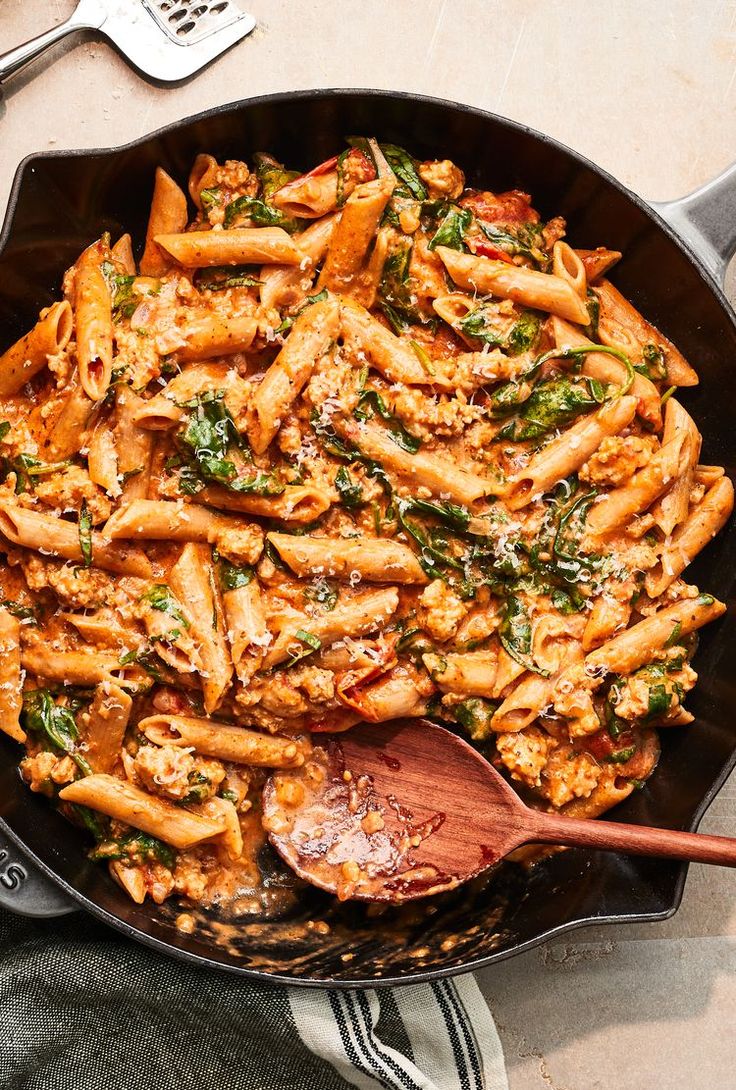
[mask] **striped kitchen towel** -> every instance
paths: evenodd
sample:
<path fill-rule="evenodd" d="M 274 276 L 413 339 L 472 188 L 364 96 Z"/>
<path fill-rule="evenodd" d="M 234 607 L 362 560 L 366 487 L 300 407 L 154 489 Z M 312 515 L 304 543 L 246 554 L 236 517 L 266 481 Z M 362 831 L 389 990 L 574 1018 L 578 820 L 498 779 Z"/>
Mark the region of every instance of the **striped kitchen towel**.
<path fill-rule="evenodd" d="M 472 976 L 392 989 L 339 991 L 260 985 L 223 972 L 205 970 L 169 959 L 131 942 L 80 913 L 53 920 L 23 919 L 0 911 L 0 1086 L 5 1090 L 350 1090 L 509 1090 L 498 1035 L 486 1004 Z"/>

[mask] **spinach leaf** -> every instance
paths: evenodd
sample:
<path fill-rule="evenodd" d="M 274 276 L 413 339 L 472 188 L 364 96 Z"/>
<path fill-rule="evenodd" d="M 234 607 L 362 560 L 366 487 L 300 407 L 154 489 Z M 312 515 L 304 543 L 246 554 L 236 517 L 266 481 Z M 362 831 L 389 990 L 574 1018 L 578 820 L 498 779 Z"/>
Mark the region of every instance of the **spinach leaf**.
<path fill-rule="evenodd" d="M 152 609 L 169 615 L 186 629 L 190 627 L 189 623 L 182 613 L 177 600 L 166 584 L 154 584 L 140 597 L 139 601 L 145 602 L 150 605 Z"/>
<path fill-rule="evenodd" d="M 608 755 L 605 759 L 607 762 L 617 764 L 623 764 L 627 762 L 633 757 L 636 752 L 637 746 L 634 744 L 613 752 Z"/>
<path fill-rule="evenodd" d="M 552 544 L 551 566 L 558 577 L 569 583 L 578 582 L 584 570 L 588 572 L 599 565 L 598 557 L 580 555 L 580 540 L 583 534 L 588 511 L 597 496 L 597 491 L 593 489 L 575 500 L 565 511 L 560 512 Z"/>
<path fill-rule="evenodd" d="M 323 606 L 326 612 L 330 612 L 335 608 L 338 598 L 338 593 L 335 585 L 325 578 L 319 578 L 306 587 L 304 593 L 306 598 Z"/>
<path fill-rule="evenodd" d="M 119 657 L 118 661 L 121 666 L 127 665 L 133 663 L 140 665 L 149 675 L 153 680 L 159 683 L 164 683 L 159 668 L 160 662 L 151 647 L 147 647 L 139 650 L 134 649 L 124 653 Z"/>
<path fill-rule="evenodd" d="M 553 588 L 551 596 L 553 606 L 563 615 L 569 615 L 580 611 L 584 608 L 585 600 L 577 591 L 568 592 L 560 588 Z"/>
<path fill-rule="evenodd" d="M 499 318 L 495 309 L 487 304 L 481 304 L 463 318 L 458 324 L 459 331 L 467 336 L 476 338 L 489 346 L 503 348 L 510 356 L 516 356 L 530 350 L 538 339 L 541 323 L 538 314 L 532 311 L 524 311 L 508 331 L 504 332 L 505 321 Z"/>
<path fill-rule="evenodd" d="M 422 655 L 434 652 L 435 647 L 424 631 L 418 627 L 412 627 L 404 632 L 398 641 L 396 647 L 397 653 L 406 655 L 418 664 L 422 662 Z"/>
<path fill-rule="evenodd" d="M 258 227 L 277 226 L 294 229 L 295 221 L 288 219 L 280 210 L 273 208 L 260 199 L 249 196 L 241 196 L 228 204 L 225 210 L 224 225 L 226 229 L 231 227 L 237 220 L 247 218 Z"/>
<path fill-rule="evenodd" d="M 472 740 L 477 742 L 486 740 L 493 735 L 492 720 L 499 704 L 479 697 L 471 697 L 454 706 L 453 710 L 456 719 L 468 732 Z"/>
<path fill-rule="evenodd" d="M 517 419 L 508 423 L 499 433 L 500 438 L 522 441 L 536 439 L 564 426 L 583 413 L 599 407 L 606 397 L 603 385 L 595 379 L 585 377 L 578 381 L 568 378 L 553 379 L 535 387 L 519 411 Z"/>
<path fill-rule="evenodd" d="M 387 407 L 380 394 L 374 390 L 364 390 L 360 396 L 358 404 L 353 414 L 359 421 L 365 421 L 369 419 L 376 413 L 389 424 L 388 430 L 391 437 L 403 450 L 413 454 L 421 448 L 421 440 L 412 435 L 401 423 L 398 419 Z"/>
<path fill-rule="evenodd" d="M 446 246 L 463 252 L 467 250 L 464 239 L 465 233 L 470 226 L 472 218 L 471 212 L 467 209 L 450 208 L 427 246 L 430 251 L 435 249 L 439 246 Z"/>
<path fill-rule="evenodd" d="M 2 421 L 0 424 L 0 440 L 4 439 L 11 430 L 11 425 L 9 421 Z"/>
<path fill-rule="evenodd" d="M 516 356 L 530 350 L 536 342 L 539 336 L 541 322 L 539 315 L 531 311 L 525 311 L 514 324 L 508 334 L 506 347 L 511 356 Z"/>
<path fill-rule="evenodd" d="M 261 285 L 262 281 L 253 275 L 251 266 L 213 266 L 206 269 L 198 270 L 193 281 L 198 290 L 219 291 L 234 287 L 244 287 Z"/>
<path fill-rule="evenodd" d="M 667 376 L 667 371 L 663 349 L 658 345 L 654 343 L 648 343 L 643 346 L 642 353 L 642 361 L 639 365 L 634 365 L 634 370 L 648 378 L 655 383 L 666 380 Z"/>
<path fill-rule="evenodd" d="M 413 512 L 433 516 L 452 529 L 458 532 L 465 532 L 468 528 L 471 516 L 470 511 L 464 506 L 444 501 L 429 501 L 417 498 L 413 498 L 404 502 L 407 509 Z"/>
<path fill-rule="evenodd" d="M 514 660 L 527 669 L 545 677 L 549 677 L 549 672 L 538 667 L 534 662 L 531 656 L 532 638 L 532 626 L 528 611 L 521 599 L 513 595 L 506 599 L 503 616 L 499 630 L 499 638 L 502 645 L 507 652 Z"/>
<path fill-rule="evenodd" d="M 119 274 L 113 262 L 105 260 L 101 262 L 100 269 L 110 292 L 112 315 L 113 319 L 118 321 L 121 317 L 130 318 L 138 305 L 138 301 L 133 292 L 132 287 L 136 279 L 135 275 Z"/>
<path fill-rule="evenodd" d="M 52 695 L 47 689 L 27 690 L 23 695 L 23 706 L 21 716 L 21 722 L 26 731 L 39 735 L 55 748 L 70 756 L 85 777 L 93 772 L 88 762 L 77 750 L 79 734 L 74 714 L 70 707 L 56 704 Z"/>
<path fill-rule="evenodd" d="M 221 485 L 234 492 L 273 496 L 282 493 L 285 487 L 269 472 L 258 472 L 251 478 L 238 478 L 236 463 L 227 457 L 233 446 L 249 461 L 250 451 L 237 429 L 224 401 L 223 392 L 213 392 L 200 395 L 185 405 L 190 411 L 185 427 L 176 440 L 184 460 L 179 477 L 179 488 L 187 494 L 196 494 L 209 482 Z"/>
<path fill-rule="evenodd" d="M 291 667 L 306 657 L 321 649 L 322 644 L 320 639 L 312 633 L 305 630 L 299 629 L 295 634 L 295 639 L 299 640 L 304 646 L 303 650 L 296 651 L 286 663 L 286 667 Z"/>
<path fill-rule="evenodd" d="M 21 620 L 26 620 L 31 619 L 36 620 L 36 614 L 35 607 L 23 604 L 13 600 L 5 599 L 0 602 L 0 607 L 5 609 L 13 616 Z"/>
<path fill-rule="evenodd" d="M 255 153 L 254 158 L 257 177 L 260 183 L 262 196 L 267 201 L 282 187 L 299 176 L 299 172 L 286 170 L 279 162 L 269 155 L 262 153 Z"/>
<path fill-rule="evenodd" d="M 447 568 L 461 572 L 465 571 L 463 563 L 450 552 L 447 546 L 447 542 L 413 521 L 407 516 L 416 509 L 415 504 L 421 501 L 396 498 L 395 507 L 400 525 L 419 547 L 418 560 L 426 574 L 433 578 L 447 580 Z"/>
<path fill-rule="evenodd" d="M 203 209 L 207 211 L 219 205 L 222 200 L 222 190 L 218 187 L 208 187 L 200 190 L 199 197 Z"/>
<path fill-rule="evenodd" d="M 668 710 L 672 701 L 672 694 L 664 683 L 657 683 L 649 687 L 648 696 L 648 708 L 647 712 L 648 716 L 660 716 L 665 714 Z"/>
<path fill-rule="evenodd" d="M 236 566 L 223 561 L 219 564 L 218 573 L 221 590 L 225 592 L 241 588 L 251 583 L 254 577 L 254 572 L 252 568 L 248 566 Z"/>
<path fill-rule="evenodd" d="M 347 508 L 354 508 L 360 505 L 363 501 L 363 495 L 361 485 L 353 480 L 345 466 L 341 466 L 338 470 L 334 482 L 337 490 L 340 496 L 341 503 Z"/>
<path fill-rule="evenodd" d="M 427 189 L 418 174 L 415 160 L 401 147 L 391 144 L 380 144 L 380 148 L 393 172 L 402 184 L 396 187 L 394 191 L 395 196 L 411 198 L 421 201 L 426 200 L 428 195 Z"/>
<path fill-rule="evenodd" d="M 29 491 L 33 491 L 36 478 L 54 473 L 62 470 L 71 464 L 69 460 L 53 463 L 45 463 L 34 456 L 24 453 L 19 453 L 15 458 L 2 458 L 2 471 L 5 477 L 11 472 L 16 475 L 15 493 L 19 494 Z"/>
<path fill-rule="evenodd" d="M 426 324 L 413 299 L 409 284 L 409 275 L 412 250 L 412 243 L 404 247 L 394 250 L 386 259 L 383 266 L 378 292 L 378 298 L 383 311 L 394 331 L 398 334 L 407 331 L 412 324 Z"/>
<path fill-rule="evenodd" d="M 92 563 L 92 518 L 85 498 L 83 499 L 80 507 L 78 527 L 80 547 L 85 568 L 90 567 Z"/>
<path fill-rule="evenodd" d="M 495 246 L 511 255 L 524 257 L 530 260 L 539 267 L 546 268 L 549 262 L 548 256 L 540 247 L 542 229 L 541 225 L 531 224 L 520 224 L 512 230 L 508 225 L 502 227 L 477 219 L 478 225 L 483 233 Z"/>
<path fill-rule="evenodd" d="M 173 848 L 160 840 L 146 833 L 135 831 L 121 837 L 102 841 L 90 854 L 90 858 L 95 861 L 114 861 L 123 860 L 130 865 L 141 865 L 147 863 L 160 863 L 171 869 L 175 865 L 176 853 Z"/>

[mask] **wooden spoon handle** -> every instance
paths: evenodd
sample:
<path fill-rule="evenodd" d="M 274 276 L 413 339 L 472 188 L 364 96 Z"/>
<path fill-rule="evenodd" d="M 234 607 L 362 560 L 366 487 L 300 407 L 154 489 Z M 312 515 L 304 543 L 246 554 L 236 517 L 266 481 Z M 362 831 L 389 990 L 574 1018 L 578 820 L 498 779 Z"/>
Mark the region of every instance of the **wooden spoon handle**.
<path fill-rule="evenodd" d="M 688 861 L 736 867 L 736 838 L 732 838 L 620 823 L 569 818 L 562 815 L 535 814 L 533 834 L 530 838 L 538 841 L 628 853 L 667 857 Z"/>

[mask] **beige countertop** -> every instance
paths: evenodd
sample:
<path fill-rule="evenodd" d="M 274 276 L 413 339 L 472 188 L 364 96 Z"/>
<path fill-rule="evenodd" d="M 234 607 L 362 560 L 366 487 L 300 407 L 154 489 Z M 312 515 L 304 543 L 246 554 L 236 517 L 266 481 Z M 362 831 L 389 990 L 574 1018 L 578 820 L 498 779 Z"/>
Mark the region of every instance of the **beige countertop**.
<path fill-rule="evenodd" d="M 0 113 L 0 209 L 4 206 L 14 170 L 29 151 L 120 144 L 191 113 L 228 101 L 278 90 L 336 86 L 373 87 L 418 91 L 484 107 L 539 128 L 589 156 L 647 199 L 678 197 L 713 176 L 736 157 L 736 2 L 732 0 L 381 0 L 250 0 L 248 6 L 259 22 L 255 33 L 190 83 L 174 89 L 155 88 L 138 77 L 103 39 L 76 37 L 8 85 Z M 506 1053 L 511 1090 L 728 1090 L 736 1085 L 732 1045 L 736 1027 L 736 875 L 729 871 L 692 866 L 680 912 L 668 923 L 581 931 L 480 974 L 480 983 L 497 1020 Z M 69 15 L 74 0 L 1 0 L 0 52 Z M 736 778 L 731 778 L 706 816 L 703 831 L 736 833 Z"/>

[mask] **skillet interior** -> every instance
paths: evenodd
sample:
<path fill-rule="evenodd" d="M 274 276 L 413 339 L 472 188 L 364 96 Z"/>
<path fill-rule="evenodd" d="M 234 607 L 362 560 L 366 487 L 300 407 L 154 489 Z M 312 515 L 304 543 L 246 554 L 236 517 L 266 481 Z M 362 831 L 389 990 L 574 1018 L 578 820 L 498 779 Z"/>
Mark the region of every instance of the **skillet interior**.
<path fill-rule="evenodd" d="M 470 184 L 529 189 L 543 217 L 563 213 L 575 245 L 606 245 L 623 250 L 626 257 L 612 279 L 685 352 L 701 375 L 701 386 L 684 397 L 705 437 L 703 461 L 723 465 L 734 476 L 736 447 L 731 369 L 736 353 L 736 330 L 726 306 L 672 237 L 637 200 L 585 161 L 549 140 L 503 119 L 440 101 L 387 93 L 348 91 L 275 96 L 213 111 L 119 151 L 32 156 L 19 170 L 0 246 L 0 347 L 13 342 L 54 297 L 63 271 L 101 230 L 131 230 L 139 244 L 143 237 L 154 168 L 159 163 L 182 182 L 196 153 L 207 150 L 220 158 L 246 158 L 262 148 L 304 169 L 335 153 L 344 135 L 366 133 L 404 145 L 420 156 L 452 157 L 465 169 Z M 305 984 L 409 981 L 471 968 L 514 953 L 553 933 L 582 923 L 663 918 L 677 910 L 687 867 L 677 863 L 575 851 L 552 856 L 528 875 L 509 864 L 482 883 L 405 911 L 389 910 L 378 916 L 358 906 L 334 907 L 330 899 L 312 890 L 298 914 L 278 921 L 248 923 L 216 935 L 207 923 L 196 935 L 184 935 L 174 926 L 175 909 L 134 906 L 99 866 L 88 863 L 84 838 L 18 781 L 18 749 L 4 735 L 0 740 L 0 814 L 12 835 L 97 915 L 136 938 L 227 968 Z M 701 681 L 687 704 L 698 717 L 690 728 L 666 731 L 661 764 L 653 780 L 614 812 L 622 820 L 693 829 L 736 759 L 736 621 L 732 612 L 704 634 L 695 662 Z M 730 527 L 694 566 L 691 579 L 730 602 L 736 565 L 736 536 Z M 308 922 L 329 921 L 330 931 L 323 935 Z"/>

